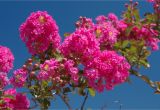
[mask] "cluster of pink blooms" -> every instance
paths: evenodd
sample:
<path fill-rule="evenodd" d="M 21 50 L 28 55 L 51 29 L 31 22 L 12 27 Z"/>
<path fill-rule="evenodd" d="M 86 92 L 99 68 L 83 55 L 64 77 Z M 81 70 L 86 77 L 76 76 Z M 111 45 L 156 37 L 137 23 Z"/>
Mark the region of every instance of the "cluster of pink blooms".
<path fill-rule="evenodd" d="M 48 81 L 52 79 L 53 81 L 53 78 L 56 79 L 57 83 L 60 79 L 61 75 L 69 75 L 71 78 L 73 82 L 74 80 L 75 84 L 78 80 L 78 68 L 75 67 L 75 65 L 74 61 L 70 60 L 65 60 L 61 62 L 56 60 L 57 59 L 51 58 L 53 59 L 47 60 L 43 63 L 45 64 L 41 64 L 40 67 L 40 71 L 38 75 L 38 79 L 41 80 L 48 80 Z"/>
<path fill-rule="evenodd" d="M 6 86 L 9 84 L 9 80 L 7 76 L 7 73 L 1 72 L 0 73 L 0 90 L 1 90 Z"/>
<path fill-rule="evenodd" d="M 97 37 L 98 40 L 100 44 L 102 49 L 111 49 L 113 45 L 117 42 L 117 37 L 119 32 L 118 31 L 114 26 L 112 22 L 110 21 L 112 20 L 116 20 L 118 19 L 114 16 L 112 15 L 114 14 L 109 14 L 108 18 L 102 15 L 97 17 L 96 19 L 97 23 L 96 25 L 95 23 L 95 30 Z"/>
<path fill-rule="evenodd" d="M 10 80 L 11 84 L 15 87 L 23 87 L 26 81 L 27 77 L 27 71 L 26 70 L 22 68 L 23 69 L 18 69 L 13 72 L 13 75 Z"/>
<path fill-rule="evenodd" d="M 76 31 L 66 38 L 60 47 L 60 49 L 63 55 L 66 57 L 75 61 L 78 61 L 85 62 L 86 57 L 88 58 L 92 58 L 95 52 L 100 51 L 100 49 L 98 41 L 97 42 L 96 37 L 90 29 L 82 28 L 78 28 L 80 29 L 76 29 Z"/>
<path fill-rule="evenodd" d="M 88 64 L 85 68 L 85 69 L 84 73 L 88 80 L 91 87 L 93 87 L 99 91 L 103 91 L 104 88 L 111 90 L 115 85 L 125 82 L 128 76 L 129 76 L 129 72 L 130 66 L 129 64 L 124 57 L 119 55 L 114 51 L 108 51 L 104 50 L 106 51 L 101 52 L 99 56 L 95 57 L 91 62 L 90 60 L 90 64 Z M 104 82 L 105 80 L 105 84 Z"/>
<path fill-rule="evenodd" d="M 56 59 L 52 58 L 53 59 L 47 60 L 43 63 L 45 64 L 41 64 L 40 67 L 40 71 L 38 75 L 38 79 L 43 80 L 48 80 L 54 77 L 56 77 L 59 65 L 59 63 Z"/>
<path fill-rule="evenodd" d="M 53 16 L 48 15 L 48 13 L 46 11 L 42 12 L 43 11 L 39 11 L 37 12 L 33 12 L 27 19 L 20 27 L 20 36 L 21 38 L 25 43 L 28 48 L 30 53 L 32 54 L 36 54 L 44 52 L 48 49 L 51 44 L 53 49 L 53 50 L 57 48 L 58 47 L 60 43 L 60 39 L 58 25 L 57 27 L 55 20 L 51 17 Z"/>
<path fill-rule="evenodd" d="M 19 83 L 19 85 L 23 83 L 21 79 L 22 79 L 22 77 L 24 78 L 25 77 L 18 73 L 22 73 L 21 70 L 18 70 L 14 72 L 14 76 L 15 75 L 10 81 L 7 76 L 7 74 L 13 66 L 13 63 L 14 57 L 11 51 L 6 47 L 0 46 L 0 91 L 2 91 L 2 94 L 1 93 L 0 97 L 0 101 L 3 101 L 0 104 L 0 109 L 5 110 L 9 109 L 10 110 L 25 110 L 29 109 L 30 103 L 26 96 L 24 94 L 18 93 L 17 94 L 16 89 L 10 88 L 12 89 L 5 90 L 5 87 L 11 83 L 9 82 L 12 82 L 16 75 L 17 80 L 16 78 L 14 81 L 18 81 Z M 5 97 L 1 97 L 2 96 L 1 95 L 4 96 Z"/>
<path fill-rule="evenodd" d="M 75 64 L 73 60 L 66 60 L 63 65 L 64 65 L 64 70 L 65 74 L 70 75 L 73 82 L 77 84 L 79 79 L 78 73 L 79 71 L 77 67 L 75 67 Z"/>
<path fill-rule="evenodd" d="M 159 48 L 158 43 L 160 42 L 158 38 L 155 37 L 158 36 L 158 32 L 152 29 L 153 28 L 148 28 L 144 26 L 140 29 L 137 27 L 133 27 L 132 32 L 130 33 L 132 33 L 130 37 L 131 38 L 138 40 L 145 39 L 145 41 L 146 45 L 151 47 L 153 51 L 154 50 L 158 50 Z"/>
<path fill-rule="evenodd" d="M 9 48 L 2 46 L 0 46 L 0 72 L 3 72 L 8 73 L 13 67 L 14 56 L 13 55 Z"/>
<path fill-rule="evenodd" d="M 3 110 L 7 109 L 12 110 L 28 110 L 30 105 L 29 99 L 23 94 L 22 93 L 18 93 L 17 94 L 16 89 L 9 89 L 5 91 L 4 92 L 4 93 L 2 94 L 7 95 L 14 98 L 4 97 L 3 99 L 4 103 L 1 105 L 0 103 L 0 108 L 4 109 Z"/>

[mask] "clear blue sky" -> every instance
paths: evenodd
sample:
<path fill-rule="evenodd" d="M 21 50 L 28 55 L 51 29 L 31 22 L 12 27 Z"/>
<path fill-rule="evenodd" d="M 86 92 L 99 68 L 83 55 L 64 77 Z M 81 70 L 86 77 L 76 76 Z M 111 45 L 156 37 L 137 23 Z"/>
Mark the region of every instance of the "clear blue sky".
<path fill-rule="evenodd" d="M 24 44 L 19 37 L 19 33 L 18 29 L 21 23 L 24 22 L 31 12 L 39 10 L 43 10 L 48 11 L 49 14 L 53 16 L 57 23 L 59 27 L 61 36 L 66 32 L 73 32 L 75 28 L 74 25 L 75 21 L 77 20 L 79 16 L 85 16 L 90 17 L 94 19 L 97 16 L 102 14 L 106 15 L 110 12 L 114 12 L 116 14 L 120 17 L 121 12 L 125 9 L 123 4 L 128 0 L 123 0 L 97 1 L 68 1 L 49 1 L 45 0 L 40 2 L 29 2 L 16 0 L 20 2 L 12 1 L 0 1 L 0 45 L 6 46 L 10 48 L 14 54 L 15 57 L 14 68 L 15 69 L 19 68 L 30 55 L 28 54 L 27 49 Z M 106 104 L 108 105 L 108 108 L 119 108 L 115 103 L 111 103 L 116 100 L 120 100 L 123 105 L 121 109 L 142 109 L 147 110 L 145 109 L 153 110 L 155 109 L 160 110 L 160 95 L 153 94 L 154 91 L 146 84 L 142 81 L 136 77 L 132 77 L 132 84 L 127 84 L 127 83 L 120 85 L 116 87 L 111 91 L 106 91 L 101 94 L 98 94 L 94 97 L 90 97 L 86 104 L 87 109 L 88 108 L 98 109 L 102 106 Z M 149 59 L 151 65 L 151 69 L 142 69 L 141 72 L 148 76 L 155 81 L 160 80 L 160 50 L 159 51 L 153 52 Z M 75 107 L 79 107 L 82 102 L 82 97 L 76 95 L 72 95 L 70 103 Z M 140 5 L 141 11 L 141 15 L 143 15 L 145 11 L 152 11 L 151 4 L 148 3 L 141 0 Z M 63 108 L 66 106 L 57 98 L 56 102 L 52 103 L 52 108 Z M 32 0 L 37 1 L 39 0 Z"/>

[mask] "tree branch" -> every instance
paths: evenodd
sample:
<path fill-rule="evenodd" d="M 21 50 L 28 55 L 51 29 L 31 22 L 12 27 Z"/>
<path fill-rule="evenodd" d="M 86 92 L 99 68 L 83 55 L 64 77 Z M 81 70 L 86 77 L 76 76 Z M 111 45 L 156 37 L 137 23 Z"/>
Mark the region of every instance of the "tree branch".
<path fill-rule="evenodd" d="M 73 110 L 72 109 L 68 102 L 61 94 L 57 94 L 63 101 L 65 103 L 69 110 Z"/>
<path fill-rule="evenodd" d="M 87 91 L 87 93 L 81 106 L 81 110 L 85 109 L 84 108 L 84 106 L 88 97 L 89 91 Z"/>

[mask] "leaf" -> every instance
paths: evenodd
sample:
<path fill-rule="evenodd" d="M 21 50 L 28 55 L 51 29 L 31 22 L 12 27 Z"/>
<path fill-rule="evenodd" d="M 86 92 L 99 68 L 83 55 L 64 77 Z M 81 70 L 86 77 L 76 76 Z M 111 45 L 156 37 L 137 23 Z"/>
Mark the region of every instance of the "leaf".
<path fill-rule="evenodd" d="M 87 89 L 89 90 L 89 94 L 94 97 L 95 95 L 95 90 L 92 88 Z"/>
<path fill-rule="evenodd" d="M 142 60 L 138 61 L 140 62 L 140 64 L 147 68 L 151 67 L 150 66 L 147 60 L 140 59 Z"/>
<path fill-rule="evenodd" d="M 130 41 L 126 40 L 124 42 L 123 40 L 122 48 L 124 48 L 128 46 L 129 42 Z"/>
<path fill-rule="evenodd" d="M 70 33 L 64 33 L 64 37 L 67 37 L 71 35 Z"/>
<path fill-rule="evenodd" d="M 5 95 L 3 96 L 2 97 L 2 98 L 6 98 L 15 99 L 14 96 L 10 95 Z"/>
<path fill-rule="evenodd" d="M 42 81 L 42 85 L 43 87 L 47 87 L 48 86 L 48 82 L 46 81 Z"/>
<path fill-rule="evenodd" d="M 134 9 L 133 12 L 133 13 L 137 24 L 140 20 L 139 10 L 138 9 Z"/>

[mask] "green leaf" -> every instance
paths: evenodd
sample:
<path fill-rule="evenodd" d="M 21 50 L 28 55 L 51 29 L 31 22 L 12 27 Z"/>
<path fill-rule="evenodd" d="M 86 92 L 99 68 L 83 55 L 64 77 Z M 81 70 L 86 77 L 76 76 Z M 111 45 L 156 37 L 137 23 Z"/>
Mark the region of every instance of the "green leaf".
<path fill-rule="evenodd" d="M 142 60 L 138 61 L 140 62 L 140 64 L 147 68 L 151 67 L 150 66 L 147 60 L 140 59 Z"/>
<path fill-rule="evenodd" d="M 64 33 L 64 37 L 67 37 L 71 35 L 70 33 Z"/>
<path fill-rule="evenodd" d="M 42 81 L 42 85 L 43 87 L 47 87 L 48 86 L 48 82 L 46 81 Z"/>
<path fill-rule="evenodd" d="M 130 41 L 127 40 L 123 41 L 122 46 L 122 48 L 124 48 L 128 46 L 129 42 Z"/>
<path fill-rule="evenodd" d="M 136 22 L 137 23 L 139 23 L 140 19 L 139 10 L 138 9 L 134 9 L 133 12 Z"/>
<path fill-rule="evenodd" d="M 87 89 L 89 90 L 89 94 L 94 97 L 95 95 L 96 94 L 94 89 L 92 88 Z"/>
<path fill-rule="evenodd" d="M 1 98 L 6 98 L 15 99 L 15 97 L 11 95 L 5 95 Z"/>

